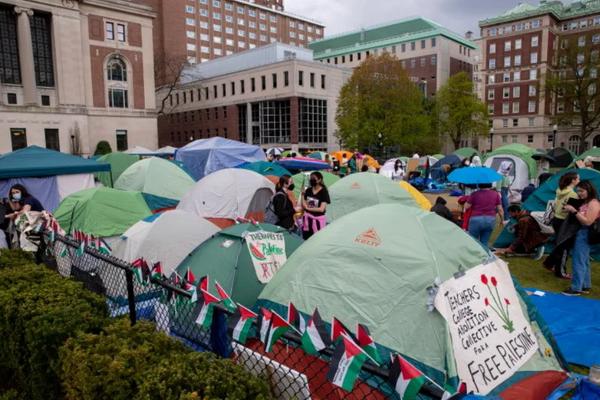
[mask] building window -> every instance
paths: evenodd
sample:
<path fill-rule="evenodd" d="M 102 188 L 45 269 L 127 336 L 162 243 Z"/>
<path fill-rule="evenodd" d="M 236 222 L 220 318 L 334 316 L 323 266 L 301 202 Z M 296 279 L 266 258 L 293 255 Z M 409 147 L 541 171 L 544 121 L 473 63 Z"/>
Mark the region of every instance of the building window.
<path fill-rule="evenodd" d="M 506 119 L 502 119 L 503 127 L 504 128 L 508 128 L 508 119 L 504 118 Z"/>
<path fill-rule="evenodd" d="M 303 71 L 299 71 L 298 76 L 298 82 L 299 86 L 303 86 L 304 71 L 303 73 Z"/>
<path fill-rule="evenodd" d="M 436 47 L 436 38 L 431 38 L 431 46 L 432 48 Z"/>
<path fill-rule="evenodd" d="M 487 95 L 488 100 L 494 100 L 495 96 L 495 91 L 493 89 L 489 89 L 491 90 L 488 90 L 488 97 Z"/>
<path fill-rule="evenodd" d="M 580 36 L 578 39 L 578 46 L 581 47 L 585 47 L 586 43 L 586 37 L 584 36 Z"/>
<path fill-rule="evenodd" d="M 114 23 L 112 22 L 106 22 L 105 25 L 105 36 L 107 40 L 114 40 L 115 36 L 114 31 Z M 193 26 L 195 24 L 194 22 Z"/>
<path fill-rule="evenodd" d="M 510 110 L 510 106 L 509 103 L 505 102 L 504 102 L 502 106 L 502 113 L 505 114 L 509 114 Z"/>
<path fill-rule="evenodd" d="M 16 105 L 17 103 L 17 97 L 16 93 L 7 93 L 7 103 L 10 105 Z"/>
<path fill-rule="evenodd" d="M 568 149 L 572 152 L 576 154 L 579 154 L 580 141 L 580 137 L 576 135 L 574 135 L 568 138 Z"/>
<path fill-rule="evenodd" d="M 502 143 L 508 143 L 508 135 L 502 135 Z"/>
<path fill-rule="evenodd" d="M 529 101 L 528 104 L 528 112 L 532 113 L 535 112 L 536 112 L 536 101 Z"/>
<path fill-rule="evenodd" d="M 123 24 L 117 24 L 117 38 L 119 42 L 126 42 L 126 36 L 125 25 Z"/>
<path fill-rule="evenodd" d="M 240 90 L 241 94 L 244 94 L 245 92 L 245 80 L 240 80 Z"/>
<path fill-rule="evenodd" d="M 115 57 L 111 57 L 107 63 L 108 96 L 108 101 L 109 107 L 116 108 L 129 108 L 128 99 L 128 78 L 126 65 L 122 59 Z"/>
<path fill-rule="evenodd" d="M 530 69 L 530 74 L 529 79 L 532 80 L 537 80 L 537 69 L 532 69 L 531 71 Z"/>
<path fill-rule="evenodd" d="M 531 52 L 530 59 L 531 64 L 537 64 L 538 60 L 538 53 L 536 52 L 532 53 Z"/>
<path fill-rule="evenodd" d="M 11 140 L 12 149 L 13 151 L 21 149 L 27 147 L 27 143 L 26 130 L 25 128 L 10 128 Z"/>
<path fill-rule="evenodd" d="M 518 136 L 516 135 L 512 135 L 512 143 L 518 143 Z"/>
<path fill-rule="evenodd" d="M 261 88 L 263 91 L 266 90 L 266 76 L 262 75 L 264 76 L 261 76 Z"/>
<path fill-rule="evenodd" d="M 17 38 L 16 15 L 11 7 L 0 7 L 0 36 L 2 39 L 0 42 L 0 83 L 19 84 L 21 83 Z"/>
<path fill-rule="evenodd" d="M 489 69 L 493 69 L 492 70 L 496 68 L 496 59 L 489 59 L 488 64 Z"/>
<path fill-rule="evenodd" d="M 117 131 L 116 129 L 116 137 L 117 151 L 125 151 L 128 149 L 128 145 L 127 130 L 122 130 L 118 129 Z"/>
<path fill-rule="evenodd" d="M 49 149 L 53 150 L 60 151 L 59 136 L 59 130 L 57 129 L 46 129 L 44 130 L 45 134 L 45 138 L 46 148 Z"/>
<path fill-rule="evenodd" d="M 321 77 L 321 89 L 326 89 L 326 75 L 322 74 Z"/>
<path fill-rule="evenodd" d="M 528 123 L 529 127 L 534 127 L 535 125 L 535 118 L 528 118 Z"/>
<path fill-rule="evenodd" d="M 496 52 L 496 45 L 497 44 L 494 43 L 490 44 L 489 49 L 489 54 L 495 54 Z"/>
<path fill-rule="evenodd" d="M 521 55 L 515 55 L 514 58 L 514 65 L 516 66 L 520 66 L 521 64 Z"/>
<path fill-rule="evenodd" d="M 518 114 L 520 111 L 520 103 L 518 102 L 513 102 L 512 105 L 512 113 L 514 114 Z"/>
<path fill-rule="evenodd" d="M 284 86 L 287 87 L 289 86 L 289 71 L 284 71 Z"/>
<path fill-rule="evenodd" d="M 255 78 L 253 76 L 251 79 L 250 77 L 251 85 L 251 91 L 254 92 L 255 92 L 256 88 L 255 82 Z"/>
<path fill-rule="evenodd" d="M 512 44 L 513 43 L 509 40 L 504 43 L 504 51 L 511 51 Z"/>
<path fill-rule="evenodd" d="M 50 96 L 46 95 L 42 95 L 41 98 L 41 105 L 44 106 L 50 106 Z"/>
<path fill-rule="evenodd" d="M 128 108 L 128 91 L 123 89 L 110 88 L 108 89 L 109 103 L 109 107 L 116 108 Z"/>
<path fill-rule="evenodd" d="M 504 87 L 503 90 L 503 97 L 504 99 L 508 99 L 510 96 L 510 88 L 508 87 Z"/>
<path fill-rule="evenodd" d="M 273 89 L 276 89 L 278 84 L 277 79 L 277 75 L 278 74 L 274 73 L 272 75 L 272 85 Z"/>
<path fill-rule="evenodd" d="M 519 125 L 519 119 L 515 118 L 514 120 L 513 118 L 512 125 L 514 127 L 518 127 Z"/>
<path fill-rule="evenodd" d="M 235 82 L 232 82 L 230 83 L 231 87 L 231 95 L 234 96 L 236 94 L 235 89 Z"/>
<path fill-rule="evenodd" d="M 416 44 L 415 42 L 411 42 L 411 49 L 413 52 L 416 48 Z"/>
<path fill-rule="evenodd" d="M 253 104 L 253 122 L 257 117 L 259 123 L 260 131 L 259 138 L 260 144 L 269 144 L 290 143 L 291 139 L 290 100 L 278 101 L 264 101 L 257 104 Z M 253 135 L 253 141 L 258 139 Z M 258 112 L 258 116 L 255 116 L 255 111 Z"/>
<path fill-rule="evenodd" d="M 37 85 L 45 87 L 54 87 L 54 73 L 52 47 L 51 26 L 51 15 L 43 13 L 36 13 L 30 18 L 31 28 L 31 33 L 35 72 Z"/>
<path fill-rule="evenodd" d="M 310 99 L 302 98 L 300 102 L 299 133 L 299 142 L 304 143 L 327 143 L 327 100 Z"/>
<path fill-rule="evenodd" d="M 529 85 L 529 96 L 533 97 L 537 95 L 537 87 L 534 85 Z"/>
<path fill-rule="evenodd" d="M 217 85 L 213 85 L 213 98 L 218 98 L 218 90 Z"/>
<path fill-rule="evenodd" d="M 313 88 L 315 87 L 315 73 L 312 73 L 311 71 L 310 76 L 310 87 Z"/>
<path fill-rule="evenodd" d="M 539 37 L 537 36 L 535 36 L 531 38 L 531 47 L 538 47 L 539 45 Z"/>
<path fill-rule="evenodd" d="M 516 39 L 515 42 L 515 50 L 520 50 L 522 47 L 522 39 Z"/>
<path fill-rule="evenodd" d="M 505 58 L 504 56 L 504 66 L 505 68 L 509 68 L 511 65 L 511 58 L 510 56 L 506 56 Z"/>
<path fill-rule="evenodd" d="M 117 58 L 111 58 L 107 64 L 107 79 L 111 81 L 116 81 L 127 82 L 127 71 L 125 63 L 121 59 Z"/>
<path fill-rule="evenodd" d="M 514 87 L 513 88 L 513 97 L 515 98 L 519 98 L 520 96 L 520 86 L 516 86 Z"/>
<path fill-rule="evenodd" d="M 426 47 L 426 42 L 425 40 L 421 40 L 421 49 L 425 49 Z"/>

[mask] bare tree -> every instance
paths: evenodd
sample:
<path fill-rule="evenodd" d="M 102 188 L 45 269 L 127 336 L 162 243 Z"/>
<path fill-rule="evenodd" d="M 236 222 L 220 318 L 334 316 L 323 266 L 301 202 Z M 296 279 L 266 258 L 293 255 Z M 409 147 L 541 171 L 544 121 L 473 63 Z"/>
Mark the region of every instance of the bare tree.
<path fill-rule="evenodd" d="M 154 63 L 155 67 L 156 94 L 160 93 L 160 97 L 158 100 L 158 116 L 165 114 L 165 110 L 167 101 L 180 82 L 185 69 L 188 64 L 186 56 L 168 56 L 163 53 L 158 53 L 155 57 Z"/>

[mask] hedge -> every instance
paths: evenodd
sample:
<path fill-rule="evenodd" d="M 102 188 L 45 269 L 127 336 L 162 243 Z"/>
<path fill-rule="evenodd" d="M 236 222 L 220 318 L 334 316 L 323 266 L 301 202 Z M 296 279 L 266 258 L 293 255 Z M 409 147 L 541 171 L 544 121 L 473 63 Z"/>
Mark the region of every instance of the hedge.
<path fill-rule="evenodd" d="M 8 268 L 12 268 L 25 265 L 34 263 L 34 258 L 31 253 L 20 250 L 0 250 L 0 269 Z"/>
<path fill-rule="evenodd" d="M 99 399 L 124 400 L 159 399 L 163 400 L 222 399 L 239 400 L 250 399 L 270 399 L 271 395 L 265 382 L 251 375 L 230 360 L 222 359 L 211 353 L 198 353 L 192 351 L 179 342 L 157 331 L 153 324 L 141 321 L 131 328 L 127 320 L 118 320 L 105 328 L 101 334 L 81 334 L 74 338 L 69 339 L 60 351 L 61 367 L 60 375 L 67 400 L 95 400 Z"/>
<path fill-rule="evenodd" d="M 0 273 L 0 374 L 3 378 L 0 382 L 0 392 L 9 397 L 9 393 L 18 393 L 27 399 L 56 399 L 62 397 L 58 375 L 58 350 L 69 336 L 73 336 L 78 332 L 99 332 L 108 319 L 104 298 L 84 289 L 80 283 L 64 278 L 44 267 L 31 264 L 25 255 L 14 252 L 2 251 L 0 255 L 1 264 Z"/>

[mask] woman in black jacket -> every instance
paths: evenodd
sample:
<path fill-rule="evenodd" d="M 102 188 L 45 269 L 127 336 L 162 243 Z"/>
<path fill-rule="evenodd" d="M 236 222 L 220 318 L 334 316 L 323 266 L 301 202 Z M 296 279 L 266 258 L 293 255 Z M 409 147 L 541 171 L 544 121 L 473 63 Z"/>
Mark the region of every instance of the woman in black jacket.
<path fill-rule="evenodd" d="M 293 192 L 294 188 L 294 183 L 292 177 L 288 174 L 281 176 L 276 186 L 276 192 L 272 199 L 273 209 L 274 213 L 278 218 L 276 225 L 280 226 L 288 230 L 292 229 L 294 225 L 294 216 L 295 210 L 294 205 L 290 199 L 289 192 Z"/>

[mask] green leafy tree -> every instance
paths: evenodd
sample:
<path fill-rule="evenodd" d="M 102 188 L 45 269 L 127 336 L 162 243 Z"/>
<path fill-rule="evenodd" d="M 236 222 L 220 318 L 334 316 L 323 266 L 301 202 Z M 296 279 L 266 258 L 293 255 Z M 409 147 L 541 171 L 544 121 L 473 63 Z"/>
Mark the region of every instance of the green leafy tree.
<path fill-rule="evenodd" d="M 436 125 L 440 133 L 446 135 L 452 142 L 455 149 L 459 148 L 462 139 L 487 135 L 488 131 L 488 114 L 485 104 L 478 99 L 474 93 L 472 80 L 467 73 L 461 72 L 450 77 L 443 87 L 438 91 L 436 101 L 435 112 L 437 124 Z"/>
<path fill-rule="evenodd" d="M 341 89 L 336 119 L 339 129 L 338 136 L 346 147 L 363 149 L 380 146 L 387 147 L 399 147 L 403 153 L 421 152 L 430 153 L 437 151 L 439 147 L 438 137 L 431 128 L 430 119 L 424 108 L 424 99 L 422 93 L 410 79 L 407 73 L 402 67 L 400 61 L 386 53 L 380 56 L 367 58 L 354 72 L 350 79 Z"/>
<path fill-rule="evenodd" d="M 586 151 L 586 140 L 600 128 L 600 96 L 598 85 L 598 71 L 600 67 L 600 49 L 596 46 L 590 46 L 591 35 L 581 37 L 586 39 L 586 43 L 579 43 L 580 37 L 565 38 L 561 41 L 557 59 L 557 68 L 546 75 L 545 86 L 546 94 L 554 101 L 554 123 L 578 130 L 580 141 L 580 151 Z"/>
<path fill-rule="evenodd" d="M 95 150 L 94 155 L 103 155 L 111 153 L 112 151 L 110 144 L 106 141 L 102 141 L 98 142 Z"/>

